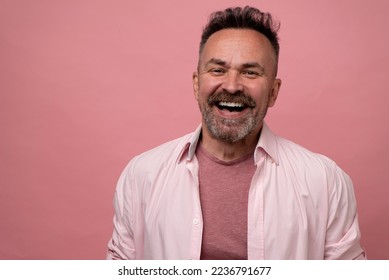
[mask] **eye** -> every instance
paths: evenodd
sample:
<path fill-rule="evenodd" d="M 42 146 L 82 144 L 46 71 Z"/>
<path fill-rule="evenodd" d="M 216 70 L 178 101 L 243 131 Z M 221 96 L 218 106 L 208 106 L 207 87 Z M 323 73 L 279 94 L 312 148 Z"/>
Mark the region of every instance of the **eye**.
<path fill-rule="evenodd" d="M 250 70 L 245 70 L 244 72 L 243 70 L 243 75 L 244 75 L 249 78 L 255 78 L 261 75 L 258 72 Z"/>
<path fill-rule="evenodd" d="M 226 71 L 224 69 L 220 68 L 213 68 L 208 71 L 208 72 L 214 75 L 218 75 L 217 76 L 224 74 Z"/>

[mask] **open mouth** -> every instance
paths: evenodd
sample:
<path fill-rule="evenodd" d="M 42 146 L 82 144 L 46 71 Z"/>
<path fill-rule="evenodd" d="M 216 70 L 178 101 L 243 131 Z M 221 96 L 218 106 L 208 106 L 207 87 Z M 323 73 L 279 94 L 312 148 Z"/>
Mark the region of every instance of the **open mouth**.
<path fill-rule="evenodd" d="M 242 112 L 247 106 L 241 103 L 231 102 L 220 102 L 215 105 L 221 110 L 227 110 L 231 112 Z"/>

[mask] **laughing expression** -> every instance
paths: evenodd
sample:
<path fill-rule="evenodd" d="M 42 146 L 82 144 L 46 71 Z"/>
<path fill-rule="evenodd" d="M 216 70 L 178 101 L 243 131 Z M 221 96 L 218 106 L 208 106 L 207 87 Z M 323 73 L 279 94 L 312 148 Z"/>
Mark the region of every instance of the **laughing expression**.
<path fill-rule="evenodd" d="M 200 55 L 198 69 L 193 76 L 194 93 L 203 117 L 203 133 L 207 133 L 212 137 L 222 141 L 233 143 L 243 139 L 247 136 L 259 133 L 268 108 L 273 106 L 276 100 L 281 81 L 275 78 L 276 61 L 274 50 L 266 37 L 257 31 L 246 29 L 224 29 L 211 35 Z"/>

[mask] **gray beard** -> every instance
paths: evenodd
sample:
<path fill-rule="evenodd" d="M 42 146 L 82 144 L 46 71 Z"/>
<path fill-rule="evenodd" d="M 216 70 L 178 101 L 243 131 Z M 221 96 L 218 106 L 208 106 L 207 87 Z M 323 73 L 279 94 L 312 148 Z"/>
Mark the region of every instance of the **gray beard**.
<path fill-rule="evenodd" d="M 243 139 L 257 129 L 263 120 L 266 114 L 266 112 L 260 115 L 258 113 L 254 115 L 250 115 L 246 117 L 237 119 L 226 119 L 219 116 L 215 116 L 210 107 L 204 108 L 200 105 L 200 109 L 202 113 L 205 124 L 213 137 L 222 141 L 230 143 L 234 143 Z"/>

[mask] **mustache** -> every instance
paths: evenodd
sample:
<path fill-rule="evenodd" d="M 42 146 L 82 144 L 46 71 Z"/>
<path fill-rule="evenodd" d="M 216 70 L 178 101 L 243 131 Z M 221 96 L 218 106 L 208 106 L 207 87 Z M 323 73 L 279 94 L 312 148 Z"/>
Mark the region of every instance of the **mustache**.
<path fill-rule="evenodd" d="M 216 92 L 209 96 L 207 101 L 209 105 L 216 105 L 220 102 L 229 102 L 240 103 L 248 107 L 255 107 L 256 105 L 254 99 L 245 93 L 241 91 L 234 93 L 233 94 L 223 90 L 224 91 L 218 92 Z"/>

